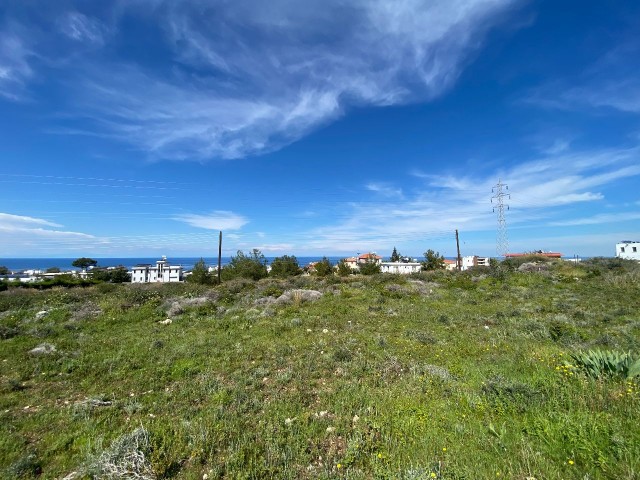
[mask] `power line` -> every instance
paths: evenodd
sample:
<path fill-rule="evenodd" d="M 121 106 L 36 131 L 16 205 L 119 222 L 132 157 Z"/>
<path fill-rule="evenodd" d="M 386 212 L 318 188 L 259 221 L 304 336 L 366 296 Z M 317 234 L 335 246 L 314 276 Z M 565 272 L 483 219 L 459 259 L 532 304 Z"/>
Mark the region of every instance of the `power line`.
<path fill-rule="evenodd" d="M 508 211 L 509 206 L 504 203 L 504 197 L 511 198 L 509 193 L 506 193 L 503 189 L 508 190 L 508 185 L 502 183 L 500 178 L 498 182 L 492 189 L 492 193 L 495 193 L 491 198 L 492 205 L 495 198 L 496 202 L 493 208 L 494 214 L 497 210 L 498 222 L 496 245 L 496 249 L 498 256 L 505 256 L 508 252 L 508 242 L 506 221 L 505 214 L 505 206 Z"/>

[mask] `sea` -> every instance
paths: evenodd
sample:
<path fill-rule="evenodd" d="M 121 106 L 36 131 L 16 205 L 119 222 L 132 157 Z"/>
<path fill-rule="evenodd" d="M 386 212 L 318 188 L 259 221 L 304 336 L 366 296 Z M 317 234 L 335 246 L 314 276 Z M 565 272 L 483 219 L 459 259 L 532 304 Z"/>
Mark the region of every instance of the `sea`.
<path fill-rule="evenodd" d="M 77 258 L 0 258 L 0 266 L 4 266 L 11 271 L 16 273 L 27 270 L 45 270 L 49 268 L 56 267 L 63 271 L 80 270 L 72 266 L 72 262 Z M 143 258 L 145 257 L 120 257 L 105 258 L 91 257 L 98 261 L 98 267 L 108 267 L 123 266 L 129 269 L 138 264 L 154 264 L 160 258 L 156 257 Z M 202 257 L 167 257 L 167 261 L 173 265 L 180 265 L 186 270 L 190 270 Z M 311 262 L 321 260 L 322 256 L 306 256 L 304 257 L 296 257 L 300 266 L 303 267 Z M 218 257 L 204 257 L 203 259 L 208 266 L 217 266 L 218 262 Z M 228 257 L 222 257 L 221 262 L 222 266 L 228 264 L 232 258 Z M 337 263 L 342 257 L 327 257 L 333 264 Z M 269 263 L 276 257 L 265 257 Z"/>

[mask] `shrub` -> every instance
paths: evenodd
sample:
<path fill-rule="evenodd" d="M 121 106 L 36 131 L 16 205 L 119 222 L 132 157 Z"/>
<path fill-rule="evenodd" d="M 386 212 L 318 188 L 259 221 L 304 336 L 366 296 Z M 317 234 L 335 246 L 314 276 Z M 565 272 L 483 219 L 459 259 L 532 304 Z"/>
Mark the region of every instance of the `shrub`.
<path fill-rule="evenodd" d="M 343 259 L 338 262 L 337 267 L 337 272 L 339 276 L 344 277 L 348 276 L 354 273 L 353 272 L 353 271 L 347 264 Z"/>
<path fill-rule="evenodd" d="M 204 285 L 209 285 L 215 283 L 215 279 L 213 275 L 209 272 L 207 267 L 203 258 L 200 258 L 200 260 L 194 264 L 190 275 L 186 277 L 186 281 L 192 283 Z"/>
<path fill-rule="evenodd" d="M 285 255 L 281 257 L 276 257 L 271 264 L 271 268 L 270 275 L 275 277 L 286 278 L 286 277 L 299 275 L 301 272 L 296 256 Z"/>
<path fill-rule="evenodd" d="M 229 264 L 222 269 L 221 276 L 223 280 L 229 280 L 235 278 L 246 278 L 256 280 L 267 277 L 268 274 L 266 265 L 267 261 L 263 254 L 257 249 L 253 249 L 247 256 L 240 249 L 236 256 L 232 256 Z"/>
<path fill-rule="evenodd" d="M 322 277 L 330 276 L 333 272 L 333 267 L 331 263 L 327 257 L 323 257 L 320 261 L 315 264 L 314 271 L 315 275 Z"/>
<path fill-rule="evenodd" d="M 640 358 L 634 360 L 630 352 L 622 352 L 615 350 L 589 350 L 572 353 L 571 357 L 576 367 L 584 371 L 587 376 L 594 378 L 600 378 L 605 376 L 614 377 L 621 377 L 629 379 L 640 375 Z"/>
<path fill-rule="evenodd" d="M 90 467 L 92 478 L 100 478 L 112 480 L 127 478 L 143 480 L 151 480 L 156 478 L 148 458 L 150 447 L 147 429 L 140 427 L 130 433 L 121 436 L 114 441 L 109 449 L 102 453 L 94 463 Z"/>

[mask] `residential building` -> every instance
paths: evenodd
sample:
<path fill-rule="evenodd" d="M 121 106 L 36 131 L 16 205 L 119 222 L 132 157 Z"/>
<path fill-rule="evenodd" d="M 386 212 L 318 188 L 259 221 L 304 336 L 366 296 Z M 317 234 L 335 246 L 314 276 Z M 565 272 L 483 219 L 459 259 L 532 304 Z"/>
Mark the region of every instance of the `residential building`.
<path fill-rule="evenodd" d="M 468 256 L 462 257 L 462 270 L 467 270 L 470 268 L 480 266 L 490 266 L 490 257 L 480 257 L 476 255 Z"/>
<path fill-rule="evenodd" d="M 375 253 L 366 253 L 358 256 L 357 261 L 358 264 L 370 263 L 381 264 L 383 258 Z"/>
<path fill-rule="evenodd" d="M 620 258 L 640 261 L 640 241 L 622 241 L 616 244 L 616 257 Z"/>
<path fill-rule="evenodd" d="M 131 278 L 132 283 L 161 283 L 178 282 L 182 281 L 183 274 L 182 270 L 182 266 L 178 266 L 170 265 L 165 255 L 162 259 L 157 261 L 155 266 L 148 264 L 140 264 L 133 267 Z"/>
<path fill-rule="evenodd" d="M 446 270 L 453 271 L 457 269 L 457 262 L 454 260 L 444 259 L 444 263 L 445 267 Z"/>
<path fill-rule="evenodd" d="M 381 273 L 406 274 L 417 273 L 421 271 L 421 263 L 417 262 L 379 262 Z"/>

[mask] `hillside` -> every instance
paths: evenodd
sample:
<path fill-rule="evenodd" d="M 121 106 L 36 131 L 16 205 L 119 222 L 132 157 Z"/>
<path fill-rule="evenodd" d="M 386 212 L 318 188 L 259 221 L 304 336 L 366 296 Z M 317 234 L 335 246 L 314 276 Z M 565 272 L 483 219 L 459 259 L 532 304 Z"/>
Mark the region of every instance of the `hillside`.
<path fill-rule="evenodd" d="M 472 273 L 424 273 L 412 278 L 385 275 L 250 281 L 234 280 L 214 288 L 185 284 L 157 285 L 98 285 L 85 288 L 13 289 L 0 293 L 0 469 L 3 478 L 202 478 L 577 479 L 634 479 L 640 474 L 640 397 L 638 379 L 613 372 L 586 370 L 570 355 L 590 349 L 640 355 L 640 276 L 634 264 L 610 261 L 576 266 L 556 262 L 540 272 L 520 272 L 500 268 Z"/>

